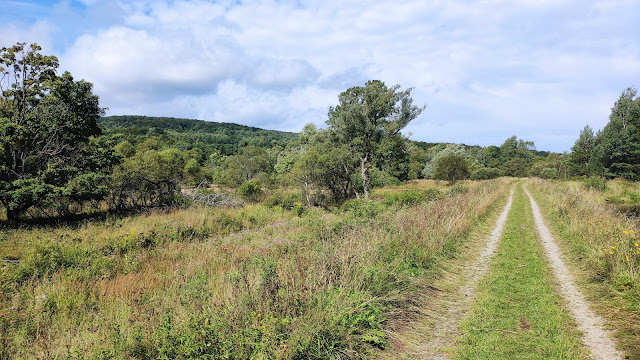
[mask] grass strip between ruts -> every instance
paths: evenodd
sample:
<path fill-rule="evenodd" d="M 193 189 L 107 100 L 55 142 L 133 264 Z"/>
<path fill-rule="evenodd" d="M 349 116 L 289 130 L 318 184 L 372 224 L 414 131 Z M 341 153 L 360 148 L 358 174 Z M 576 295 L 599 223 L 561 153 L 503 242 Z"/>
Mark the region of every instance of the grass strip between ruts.
<path fill-rule="evenodd" d="M 573 324 L 568 312 L 564 309 L 559 296 L 554 290 L 554 284 L 540 245 L 528 200 L 519 184 L 515 190 L 513 206 L 509 215 L 499 247 L 488 274 L 480 283 L 470 315 L 463 323 L 461 328 L 463 335 L 457 342 L 458 346 L 454 359 L 578 359 L 585 358 L 585 351 L 580 344 L 579 335 Z"/>

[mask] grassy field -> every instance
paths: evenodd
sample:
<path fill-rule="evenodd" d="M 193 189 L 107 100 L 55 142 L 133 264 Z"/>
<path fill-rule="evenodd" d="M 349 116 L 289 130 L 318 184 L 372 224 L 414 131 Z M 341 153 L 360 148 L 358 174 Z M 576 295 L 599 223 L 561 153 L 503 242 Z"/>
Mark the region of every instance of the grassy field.
<path fill-rule="evenodd" d="M 551 275 L 543 255 L 528 201 L 520 185 L 516 187 L 513 204 L 501 241 L 489 272 L 479 285 L 479 290 L 471 310 L 471 314 L 462 324 L 463 337 L 458 341 L 458 348 L 454 357 L 458 359 L 580 359 L 585 358 L 585 353 L 581 346 L 579 337 L 560 299 L 554 291 Z"/>
<path fill-rule="evenodd" d="M 640 226 L 637 217 L 625 215 L 626 208 L 621 208 L 615 203 L 631 204 L 635 194 L 640 194 L 640 184 L 617 180 L 607 182 L 606 191 L 588 189 L 583 182 L 549 182 L 536 179 L 527 181 L 527 187 L 540 205 L 547 222 L 555 233 L 555 237 L 559 244 L 564 249 L 581 285 L 585 289 L 584 293 L 591 299 L 596 311 L 608 320 L 613 326 L 617 340 L 630 359 L 640 358 Z"/>
<path fill-rule="evenodd" d="M 471 231 L 507 196 L 509 181 L 502 179 L 485 182 L 472 182 L 451 186 L 427 182 L 376 192 L 374 202 L 352 201 L 332 210 L 257 204 L 240 209 L 194 208 L 88 222 L 73 226 L 4 230 L 0 234 L 0 358 L 141 359 L 178 359 L 199 358 L 222 359 L 318 359 L 365 358 L 389 345 L 388 331 L 407 319 L 417 296 L 426 291 L 441 263 L 452 257 Z"/>

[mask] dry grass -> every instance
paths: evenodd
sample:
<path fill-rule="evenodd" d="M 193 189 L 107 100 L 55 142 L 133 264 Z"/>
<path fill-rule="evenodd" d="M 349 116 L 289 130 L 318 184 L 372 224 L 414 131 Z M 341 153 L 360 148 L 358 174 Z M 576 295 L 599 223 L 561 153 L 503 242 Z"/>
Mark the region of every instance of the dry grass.
<path fill-rule="evenodd" d="M 640 358 L 640 247 L 635 245 L 640 243 L 638 218 L 627 217 L 606 199 L 620 190 L 621 185 L 628 189 L 629 183 L 622 184 L 618 181 L 610 181 L 607 185 L 607 193 L 587 190 L 579 182 L 552 183 L 540 180 L 529 180 L 528 184 L 545 213 L 546 218 L 558 234 L 557 238 L 569 254 L 583 285 L 590 290 L 586 293 L 597 305 L 600 312 L 615 325 L 617 338 L 622 344 L 623 348 L 631 358 Z"/>
<path fill-rule="evenodd" d="M 410 318 L 417 299 L 426 293 L 439 263 L 451 257 L 476 223 L 482 220 L 507 190 L 506 180 L 471 183 L 451 194 L 443 190 L 441 198 L 410 207 L 355 200 L 331 212 L 310 208 L 300 216 L 290 211 L 258 205 L 230 210 L 200 208 L 135 216 L 126 219 L 89 223 L 79 228 L 24 229 L 8 231 L 0 245 L 0 256 L 14 256 L 22 259 L 18 265 L 3 265 L 0 311 L 0 357 L 19 358 L 158 358 L 187 358 L 210 354 L 215 358 L 364 358 L 375 348 L 387 348 L 389 330 L 399 328 Z"/>

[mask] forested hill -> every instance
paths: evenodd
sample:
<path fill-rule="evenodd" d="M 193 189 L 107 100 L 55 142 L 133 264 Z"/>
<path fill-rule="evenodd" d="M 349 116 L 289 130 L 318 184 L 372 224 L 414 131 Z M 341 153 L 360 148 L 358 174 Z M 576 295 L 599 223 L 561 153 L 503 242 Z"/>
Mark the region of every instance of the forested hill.
<path fill-rule="evenodd" d="M 268 130 L 231 123 L 208 122 L 200 120 L 160 117 L 134 116 L 127 115 L 123 116 L 111 116 L 101 118 L 98 123 L 106 135 L 122 134 L 123 139 L 134 145 L 142 143 L 150 139 L 158 139 L 160 147 L 169 147 L 184 150 L 198 148 L 209 154 L 217 150 L 223 155 L 231 155 L 237 153 L 239 149 L 249 145 L 264 148 L 271 148 L 278 145 L 285 147 L 287 143 L 297 138 L 299 134 L 273 130 Z"/>

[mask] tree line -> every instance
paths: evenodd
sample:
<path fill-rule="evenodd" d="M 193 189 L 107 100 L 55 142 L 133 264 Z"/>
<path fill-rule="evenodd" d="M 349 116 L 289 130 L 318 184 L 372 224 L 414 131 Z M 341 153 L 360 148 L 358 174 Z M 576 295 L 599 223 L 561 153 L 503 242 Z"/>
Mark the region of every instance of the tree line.
<path fill-rule="evenodd" d="M 608 178 L 622 178 L 636 181 L 640 179 L 640 99 L 637 95 L 637 91 L 633 88 L 626 88 L 612 107 L 608 123 L 603 129 L 595 133 L 592 128 L 587 125 L 580 133 L 579 137 L 571 149 L 569 160 L 572 174 L 578 176 L 596 176 Z"/>
<path fill-rule="evenodd" d="M 338 105 L 329 109 L 325 128 L 308 123 L 299 134 L 266 130 L 239 125 L 183 119 L 124 116 L 105 117 L 90 83 L 76 80 L 67 72 L 57 75 L 57 57 L 41 55 L 39 46 L 20 44 L 0 50 L 0 203 L 7 221 L 14 224 L 25 217 L 52 217 L 96 211 L 120 211 L 147 207 L 170 206 L 184 202 L 183 189 L 204 188 L 210 183 L 234 190 L 254 201 L 264 189 L 286 186 L 298 188 L 306 205 L 320 205 L 355 197 L 367 199 L 372 188 L 418 179 L 440 179 L 452 182 L 465 179 L 482 180 L 501 176 L 559 178 L 582 176 L 622 177 L 637 181 L 640 159 L 640 103 L 634 89 L 627 89 L 613 107 L 609 124 L 596 134 L 586 126 L 570 153 L 559 154 L 536 150 L 534 142 L 511 136 L 502 145 L 486 147 L 411 141 L 400 132 L 426 108 L 412 103 L 411 91 L 375 80 L 348 89 L 339 95 Z"/>

